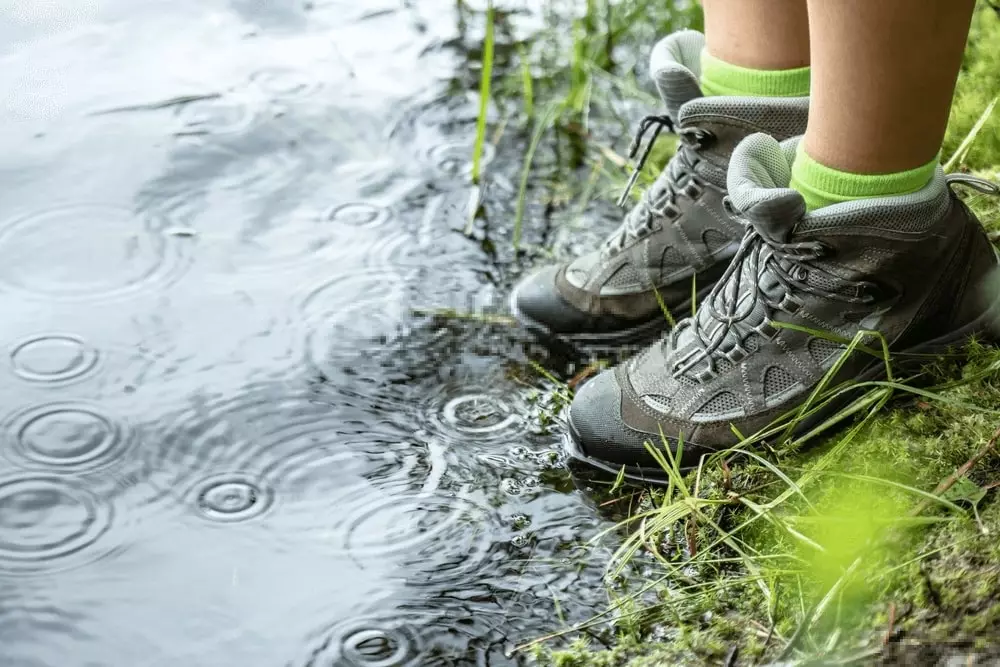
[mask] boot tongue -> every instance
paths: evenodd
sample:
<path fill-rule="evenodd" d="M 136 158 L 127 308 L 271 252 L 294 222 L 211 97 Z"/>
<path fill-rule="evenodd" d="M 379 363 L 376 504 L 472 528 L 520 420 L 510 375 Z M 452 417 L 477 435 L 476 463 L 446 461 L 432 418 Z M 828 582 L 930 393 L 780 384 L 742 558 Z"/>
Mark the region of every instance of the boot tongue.
<path fill-rule="evenodd" d="M 770 241 L 778 243 L 787 243 L 795 226 L 806 210 L 805 202 L 798 192 L 781 189 L 776 189 L 773 197 L 757 202 L 742 212 L 742 217 L 752 225 L 763 236 Z"/>
<path fill-rule="evenodd" d="M 748 136 L 734 149 L 730 162 L 727 180 L 727 186 L 730 200 L 735 209 L 764 237 L 778 243 L 787 242 L 795 226 L 806 211 L 806 205 L 800 193 L 788 187 L 791 179 L 791 166 L 797 146 L 797 140 L 789 140 L 782 143 L 767 135 L 758 133 Z"/>
<path fill-rule="evenodd" d="M 675 122 L 678 120 L 680 108 L 686 103 L 703 95 L 700 85 L 701 53 L 705 43 L 705 38 L 701 33 L 693 30 L 682 30 L 665 37 L 654 46 L 650 59 L 650 73 L 666 108 L 668 114 Z"/>

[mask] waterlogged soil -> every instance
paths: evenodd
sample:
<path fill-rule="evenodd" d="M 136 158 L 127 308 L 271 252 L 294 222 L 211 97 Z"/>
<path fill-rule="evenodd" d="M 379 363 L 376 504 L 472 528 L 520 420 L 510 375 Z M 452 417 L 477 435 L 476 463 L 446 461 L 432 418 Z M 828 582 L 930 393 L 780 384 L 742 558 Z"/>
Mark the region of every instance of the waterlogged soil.
<path fill-rule="evenodd" d="M 0 664 L 10 667 L 513 665 L 526 661 L 512 647 L 586 618 L 607 604 L 600 578 L 607 552 L 578 546 L 609 526 L 585 495 L 560 482 L 560 429 L 547 434 L 532 418 L 522 372 L 526 342 L 512 327 L 425 315 L 429 311 L 500 312 L 509 283 L 492 242 L 460 234 L 470 214 L 470 165 L 477 110 L 475 56 L 483 35 L 462 32 L 474 21 L 448 0 L 382 1 L 111 0 L 52 3 L 12 0 L 0 15 L 0 348 Z M 521 153 L 503 157 L 488 143 L 483 159 L 512 202 Z M 527 10 L 514 25 L 529 34 L 536 17 Z"/>

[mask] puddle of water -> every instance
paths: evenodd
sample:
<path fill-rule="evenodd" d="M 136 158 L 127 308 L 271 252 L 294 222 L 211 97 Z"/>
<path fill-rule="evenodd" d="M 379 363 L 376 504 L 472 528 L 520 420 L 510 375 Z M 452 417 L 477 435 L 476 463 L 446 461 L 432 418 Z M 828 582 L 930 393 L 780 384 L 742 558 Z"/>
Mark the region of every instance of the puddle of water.
<path fill-rule="evenodd" d="M 465 225 L 476 102 L 449 91 L 449 81 L 469 79 L 456 31 L 455 3 L 253 2 L 88 1 L 64 5 L 15 0 L 0 21 L 0 87 L 9 93 L 0 109 L 0 309 L 0 342 L 6 355 L 0 369 L 0 663 L 10 667 L 50 665 L 225 665 L 363 666 L 519 664 L 509 648 L 602 609 L 602 553 L 569 560 L 566 549 L 607 527 L 583 497 L 541 483 L 559 438 L 535 434 L 526 417 L 526 390 L 504 372 L 522 351 L 516 333 L 483 324 L 433 322 L 413 315 L 414 308 L 481 308 L 502 300 L 493 258 L 457 231 Z M 506 179 L 517 180 L 518 155 Z"/>

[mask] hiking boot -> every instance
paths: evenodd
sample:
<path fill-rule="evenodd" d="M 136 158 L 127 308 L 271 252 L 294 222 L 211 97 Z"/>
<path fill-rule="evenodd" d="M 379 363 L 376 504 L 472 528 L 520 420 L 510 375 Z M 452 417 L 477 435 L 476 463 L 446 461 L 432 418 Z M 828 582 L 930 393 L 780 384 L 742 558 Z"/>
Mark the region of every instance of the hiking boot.
<path fill-rule="evenodd" d="M 699 85 L 700 55 L 705 38 L 697 31 L 681 31 L 661 40 L 652 51 L 650 68 L 667 114 L 644 118 L 633 146 L 634 152 L 647 132 L 653 131 L 632 178 L 637 176 L 657 135 L 664 129 L 677 133 L 680 145 L 660 176 L 630 211 L 621 225 L 599 248 L 571 262 L 542 269 L 518 283 L 511 297 L 511 310 L 527 329 L 575 343 L 622 343 L 652 340 L 668 326 L 657 298 L 657 291 L 670 312 L 690 311 L 692 280 L 704 296 L 722 273 L 735 252 L 744 231 L 742 223 L 725 211 L 721 201 L 726 194 L 726 173 L 731 153 L 742 138 L 754 132 L 765 132 L 782 140 L 805 132 L 809 98 L 703 97 Z"/>
<path fill-rule="evenodd" d="M 997 256 L 979 222 L 948 186 L 958 180 L 990 194 L 1000 193 L 997 186 L 976 177 L 943 174 L 939 167 L 930 184 L 911 194 L 834 204 L 808 213 L 801 194 L 788 188 L 797 139 L 781 143 L 761 134 L 748 137 L 733 154 L 728 179 L 730 206 L 747 223 L 746 233 L 731 265 L 695 315 L 685 320 L 660 341 L 626 363 L 602 373 L 581 388 L 570 408 L 571 453 L 597 467 L 617 473 L 623 465 L 631 478 L 658 482 L 664 474 L 643 443 L 676 450 L 682 440 L 681 468 L 697 465 L 702 456 L 738 444 L 740 433 L 750 437 L 806 402 L 832 365 L 846 356 L 846 361 L 824 386 L 886 377 L 885 359 L 866 351 L 845 355 L 845 342 L 863 330 L 882 333 L 895 363 L 917 364 L 973 337 L 991 337 L 1000 312 L 1000 300 L 985 298 L 984 282 L 997 267 Z M 792 431 L 798 435 L 839 411 L 852 397 L 826 405 Z M 867 336 L 868 349 L 881 350 L 879 338 Z"/>

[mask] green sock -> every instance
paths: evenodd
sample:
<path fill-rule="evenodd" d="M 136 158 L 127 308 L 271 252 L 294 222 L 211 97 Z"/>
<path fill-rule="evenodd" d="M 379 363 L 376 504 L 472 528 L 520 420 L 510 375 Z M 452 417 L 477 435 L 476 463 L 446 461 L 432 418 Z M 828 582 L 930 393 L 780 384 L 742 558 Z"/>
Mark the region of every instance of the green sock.
<path fill-rule="evenodd" d="M 704 94 L 708 96 L 792 97 L 808 96 L 810 88 L 810 70 L 809 66 L 784 70 L 759 70 L 732 65 L 709 54 L 707 49 L 703 49 L 701 55 L 701 87 Z"/>
<path fill-rule="evenodd" d="M 864 198 L 893 196 L 911 193 L 921 189 L 931 180 L 939 161 L 938 157 L 926 164 L 906 171 L 884 174 L 857 174 L 838 170 L 821 164 L 805 153 L 803 145 L 799 143 L 791 171 L 790 187 L 801 193 L 810 211 L 827 205 Z"/>

